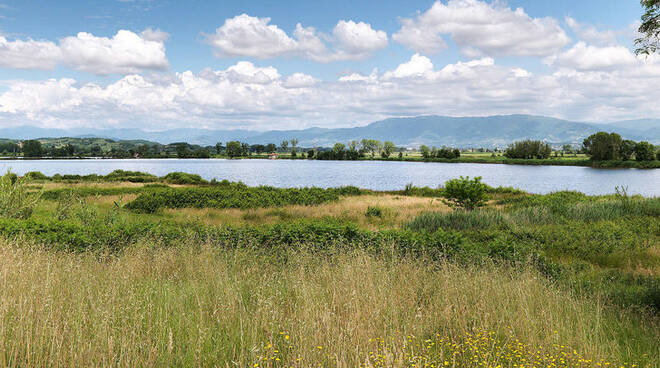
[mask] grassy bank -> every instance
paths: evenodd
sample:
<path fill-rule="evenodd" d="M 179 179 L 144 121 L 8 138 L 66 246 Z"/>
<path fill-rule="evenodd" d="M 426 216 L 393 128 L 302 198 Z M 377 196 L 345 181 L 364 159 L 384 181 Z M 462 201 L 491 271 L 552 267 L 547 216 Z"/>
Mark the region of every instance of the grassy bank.
<path fill-rule="evenodd" d="M 325 189 L 280 189 L 225 182 L 206 182 L 179 172 L 160 178 L 133 172 L 118 172 L 105 176 L 45 178 L 36 174 L 2 181 L 0 243 L 0 366 L 236 366 L 240 367 L 377 366 L 397 367 L 446 366 L 555 366 L 577 367 L 622 366 L 658 367 L 660 353 L 660 199 L 625 195 L 589 196 L 571 191 L 534 196 L 511 188 L 488 188 L 486 206 L 470 212 L 448 207 L 442 199 L 445 189 L 406 187 L 399 191 L 379 192 L 349 188 Z"/>

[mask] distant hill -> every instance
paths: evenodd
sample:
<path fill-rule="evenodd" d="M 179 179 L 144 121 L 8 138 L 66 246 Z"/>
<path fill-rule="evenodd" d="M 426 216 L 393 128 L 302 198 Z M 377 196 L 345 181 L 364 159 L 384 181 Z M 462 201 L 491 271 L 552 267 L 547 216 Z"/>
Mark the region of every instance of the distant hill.
<path fill-rule="evenodd" d="M 150 132 L 137 129 L 74 129 L 70 130 L 37 128 L 28 126 L 0 129 L 0 138 L 24 139 L 52 137 L 99 137 L 126 140 L 147 140 L 165 144 L 175 142 L 186 142 L 194 144 L 207 145 L 234 140 L 244 141 L 252 144 L 279 143 L 286 139 L 297 138 L 303 147 L 330 146 L 337 142 L 344 142 L 366 138 L 393 141 L 396 145 L 416 147 L 422 144 L 439 146 L 443 145 L 461 147 L 501 147 L 516 140 L 527 139 L 538 139 L 558 144 L 569 143 L 579 144 L 586 136 L 601 130 L 618 132 L 627 139 L 647 140 L 653 143 L 660 143 L 660 120 L 649 119 L 624 121 L 607 124 L 584 123 L 531 115 L 503 115 L 484 117 L 451 117 L 430 115 L 417 117 L 393 118 L 375 122 L 363 127 L 329 129 L 325 128 L 312 128 L 301 130 L 275 130 L 263 132 L 246 130 L 210 130 L 186 128 L 154 132 Z"/>

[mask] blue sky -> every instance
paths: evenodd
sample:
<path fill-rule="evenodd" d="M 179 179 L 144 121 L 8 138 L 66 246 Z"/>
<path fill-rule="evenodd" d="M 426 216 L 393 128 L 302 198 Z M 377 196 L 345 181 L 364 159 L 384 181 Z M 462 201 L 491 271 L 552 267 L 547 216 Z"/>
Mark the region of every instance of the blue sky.
<path fill-rule="evenodd" d="M 471 115 L 531 113 L 577 120 L 599 121 L 660 116 L 653 94 L 660 69 L 657 57 L 641 60 L 630 53 L 636 23 L 642 11 L 638 1 L 482 1 L 474 0 L 410 1 L 185 1 L 138 0 L 128 1 L 70 1 L 0 0 L 0 126 L 33 125 L 66 127 L 85 126 L 110 127 L 138 125 L 150 130 L 195 125 L 216 128 L 283 128 L 318 126 L 332 127 L 362 124 L 385 117 L 422 114 Z"/>

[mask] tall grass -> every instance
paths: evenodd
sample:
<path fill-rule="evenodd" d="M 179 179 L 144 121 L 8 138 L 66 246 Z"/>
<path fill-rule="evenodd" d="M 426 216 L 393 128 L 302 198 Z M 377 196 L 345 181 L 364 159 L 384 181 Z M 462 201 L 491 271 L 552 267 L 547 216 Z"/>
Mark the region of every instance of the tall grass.
<path fill-rule="evenodd" d="M 1 243 L 0 253 L 0 366 L 51 366 L 74 367 L 105 366 L 253 366 L 268 345 L 279 341 L 291 341 L 291 352 L 272 366 L 321 366 L 358 367 L 374 350 L 373 338 L 391 339 L 401 347 L 411 335 L 422 340 L 439 335 L 454 339 L 479 330 L 491 331 L 497 337 L 513 336 L 532 347 L 560 345 L 577 351 L 586 358 L 658 366 L 660 327 L 657 320 L 620 312 L 603 306 L 596 297 L 588 300 L 562 292 L 531 271 L 516 271 L 495 267 L 459 267 L 406 258 L 387 260 L 357 251 L 322 258 L 306 251 L 292 251 L 284 263 L 266 253 L 243 249 L 222 251 L 203 244 L 156 250 L 147 245 L 130 249 L 118 256 L 101 257 L 88 253 L 75 255 L 31 249 L 28 245 Z"/>
<path fill-rule="evenodd" d="M 408 228 L 418 231 L 435 231 L 440 228 L 464 230 L 478 228 L 482 229 L 493 228 L 509 228 L 517 226 L 563 224 L 574 222 L 586 223 L 644 216 L 655 217 L 660 216 L 660 198 L 633 198 L 624 200 L 614 199 L 596 201 L 592 200 L 572 203 L 555 200 L 548 201 L 544 200 L 539 204 L 531 204 L 507 211 L 494 209 L 484 209 L 476 211 L 457 211 L 442 213 L 438 212 L 422 213 L 407 224 Z"/>

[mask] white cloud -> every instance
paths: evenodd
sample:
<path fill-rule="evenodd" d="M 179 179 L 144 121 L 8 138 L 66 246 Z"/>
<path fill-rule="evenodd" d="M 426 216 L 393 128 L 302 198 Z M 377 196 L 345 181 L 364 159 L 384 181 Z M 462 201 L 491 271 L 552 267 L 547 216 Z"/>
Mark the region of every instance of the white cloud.
<path fill-rule="evenodd" d="M 19 40 L 10 41 L 0 35 L 0 66 L 8 68 L 23 69 L 53 69 L 62 57 L 61 49 L 51 41 L 40 41 L 29 39 L 25 41 Z"/>
<path fill-rule="evenodd" d="M 334 28 L 332 36 L 320 34 L 312 27 L 305 27 L 298 23 L 292 37 L 276 25 L 270 23 L 271 18 L 259 18 L 242 14 L 226 20 L 222 26 L 216 29 L 215 33 L 206 35 L 207 41 L 213 48 L 217 57 L 230 57 L 241 56 L 265 59 L 284 56 L 299 56 L 321 62 L 329 62 L 343 60 L 353 60 L 365 58 L 375 51 L 386 47 L 388 42 L 387 35 L 384 31 L 374 30 L 368 23 L 340 20 Z"/>
<path fill-rule="evenodd" d="M 580 23 L 572 17 L 566 17 L 565 20 L 566 23 L 580 39 L 600 46 L 607 45 L 612 45 L 617 43 L 616 37 L 618 32 L 610 30 L 599 30 L 592 25 L 587 25 Z"/>
<path fill-rule="evenodd" d="M 462 48 L 464 53 L 470 56 L 488 55 L 527 56 L 545 56 L 550 55 L 569 43 L 569 39 L 554 18 L 531 18 L 521 7 L 513 10 L 498 2 L 488 3 L 476 0 L 450 0 L 446 5 L 437 0 L 430 9 L 413 19 L 403 19 L 401 29 L 392 36 L 394 40 L 421 53 L 437 53 L 447 46 L 441 35 L 451 35 L 452 40 Z"/>
<path fill-rule="evenodd" d="M 554 57 L 551 57 L 547 62 L 552 65 L 580 70 L 603 70 L 633 65 L 637 62 L 635 56 L 631 53 L 629 49 L 621 45 L 600 47 L 587 44 L 581 41 L 568 50 Z"/>
<path fill-rule="evenodd" d="M 119 74 L 135 73 L 145 69 L 165 69 L 169 66 L 165 51 L 164 41 L 169 37 L 164 31 L 148 29 L 139 35 L 128 30 L 120 30 L 112 38 L 98 37 L 86 32 L 80 32 L 76 36 L 66 37 L 60 40 L 58 44 L 50 41 L 39 41 L 30 39 L 10 41 L 0 35 L 0 66 L 8 68 L 23 69 L 52 69 L 59 65 L 65 65 L 88 72 L 101 75 L 118 73 Z"/>
<path fill-rule="evenodd" d="M 346 54 L 361 57 L 371 52 L 385 48 L 388 43 L 388 38 L 386 32 L 373 30 L 370 25 L 362 22 L 356 23 L 351 20 L 348 21 L 340 20 L 334 28 L 333 33 L 338 43 L 340 49 Z"/>
<path fill-rule="evenodd" d="M 395 70 L 386 72 L 384 75 L 384 79 L 399 78 L 431 77 L 433 71 L 433 65 L 429 58 L 415 53 L 408 62 L 399 65 Z"/>
<path fill-rule="evenodd" d="M 315 126 L 328 127 L 348 126 L 393 116 L 435 114 L 455 116 L 527 113 L 590 121 L 607 121 L 645 116 L 660 116 L 660 89 L 660 57 L 635 59 L 635 63 L 607 70 L 581 70 L 561 66 L 549 74 L 531 73 L 519 67 L 500 65 L 488 57 L 435 66 L 425 56 L 413 55 L 410 59 L 391 70 L 380 73 L 375 69 L 370 75 L 353 73 L 334 80 L 321 82 L 303 72 L 284 75 L 274 67 L 241 62 L 222 70 L 149 75 L 127 75 L 110 84 L 89 83 L 83 84 L 71 79 L 36 81 L 3 81 L 6 91 L 0 94 L 0 120 L 6 125 L 30 124 L 55 127 L 88 126 L 141 127 L 149 129 L 163 129 L 188 126 L 215 128 L 286 129 Z"/>
<path fill-rule="evenodd" d="M 245 56 L 263 58 L 269 58 L 283 55 L 294 51 L 298 49 L 297 41 L 291 38 L 282 30 L 278 26 L 269 24 L 271 18 L 260 18 L 252 17 L 246 14 L 242 14 L 230 19 L 227 19 L 221 27 L 217 28 L 215 33 L 211 35 L 207 35 L 207 40 L 214 48 L 218 56 Z"/>
<path fill-rule="evenodd" d="M 315 85 L 319 81 L 312 76 L 302 73 L 295 73 L 287 77 L 283 85 L 288 88 L 297 88 L 310 87 Z"/>

